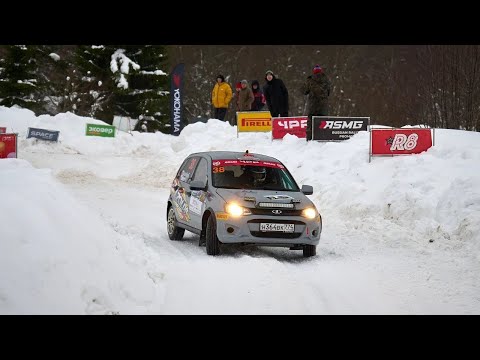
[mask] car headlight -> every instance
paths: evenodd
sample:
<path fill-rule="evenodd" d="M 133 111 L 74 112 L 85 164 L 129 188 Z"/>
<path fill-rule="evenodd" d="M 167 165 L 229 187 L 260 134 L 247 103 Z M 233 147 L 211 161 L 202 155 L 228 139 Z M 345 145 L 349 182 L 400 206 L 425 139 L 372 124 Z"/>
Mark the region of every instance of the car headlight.
<path fill-rule="evenodd" d="M 318 214 L 316 209 L 311 207 L 303 210 L 301 215 L 306 218 L 310 219 L 314 219 Z"/>
<path fill-rule="evenodd" d="M 235 203 L 228 203 L 225 208 L 226 212 L 234 217 L 238 217 L 244 215 L 250 215 L 251 213 L 251 211 L 250 210 L 239 205 Z"/>

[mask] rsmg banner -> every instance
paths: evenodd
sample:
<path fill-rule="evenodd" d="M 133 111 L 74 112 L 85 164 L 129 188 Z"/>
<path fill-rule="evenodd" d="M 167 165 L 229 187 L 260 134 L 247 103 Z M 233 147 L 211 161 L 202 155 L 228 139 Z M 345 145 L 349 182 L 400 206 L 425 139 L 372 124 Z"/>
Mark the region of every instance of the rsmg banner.
<path fill-rule="evenodd" d="M 272 139 L 282 139 L 287 134 L 295 135 L 299 138 L 306 138 L 306 131 L 308 116 L 301 116 L 299 117 L 278 117 L 272 118 Z"/>
<path fill-rule="evenodd" d="M 43 140 L 52 141 L 58 141 L 59 133 L 59 131 L 52 131 L 43 129 L 33 128 L 28 128 L 27 138 L 35 138 Z"/>
<path fill-rule="evenodd" d="M 272 131 L 272 126 L 271 115 L 269 111 L 256 111 L 252 112 L 236 112 L 237 124 L 237 138 L 239 132 L 268 132 Z"/>
<path fill-rule="evenodd" d="M 9 134 L 0 134 L 0 159 L 3 158 L 17 158 L 17 134 L 11 133 Z"/>
<path fill-rule="evenodd" d="M 370 118 L 368 117 L 346 117 L 324 116 L 313 116 L 312 119 L 313 123 L 312 130 L 313 131 L 312 140 L 323 141 L 340 141 L 348 139 L 360 131 L 367 131 L 369 126 Z"/>
<path fill-rule="evenodd" d="M 434 145 L 434 129 L 428 128 L 410 128 L 406 129 L 400 128 L 383 128 L 375 129 L 376 128 L 370 130 L 370 142 L 369 163 L 372 156 L 389 156 L 411 154 L 418 154 L 425 151 Z"/>

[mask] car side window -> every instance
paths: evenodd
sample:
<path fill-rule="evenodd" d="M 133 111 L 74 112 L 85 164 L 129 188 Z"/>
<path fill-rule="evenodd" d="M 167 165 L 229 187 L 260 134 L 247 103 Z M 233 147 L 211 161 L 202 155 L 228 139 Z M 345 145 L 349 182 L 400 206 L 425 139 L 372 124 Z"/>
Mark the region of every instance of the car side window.
<path fill-rule="evenodd" d="M 197 167 L 194 174 L 192 181 L 199 181 L 197 180 L 204 181 L 206 178 L 207 180 L 207 170 L 208 172 L 207 161 L 203 158 L 201 158 Z"/>
<path fill-rule="evenodd" d="M 199 157 L 193 157 L 186 160 L 186 161 L 181 168 L 178 174 L 177 173 L 177 177 L 179 177 L 179 180 L 183 182 L 190 183 L 193 174 L 198 163 Z"/>

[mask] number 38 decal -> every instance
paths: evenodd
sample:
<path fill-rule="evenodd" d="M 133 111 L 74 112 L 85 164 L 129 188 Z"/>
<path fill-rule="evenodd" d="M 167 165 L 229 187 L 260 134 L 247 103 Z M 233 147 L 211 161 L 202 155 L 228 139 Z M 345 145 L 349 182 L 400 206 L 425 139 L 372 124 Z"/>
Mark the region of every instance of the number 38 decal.
<path fill-rule="evenodd" d="M 213 173 L 221 173 L 225 172 L 225 168 L 223 167 L 213 167 Z"/>

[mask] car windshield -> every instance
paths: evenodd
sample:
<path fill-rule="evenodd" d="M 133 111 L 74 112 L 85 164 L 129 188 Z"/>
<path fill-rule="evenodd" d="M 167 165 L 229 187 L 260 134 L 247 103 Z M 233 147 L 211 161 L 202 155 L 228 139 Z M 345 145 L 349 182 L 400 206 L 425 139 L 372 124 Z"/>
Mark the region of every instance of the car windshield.
<path fill-rule="evenodd" d="M 276 163 L 257 162 L 259 164 L 252 165 L 234 164 L 232 165 L 214 161 L 212 166 L 213 186 L 218 188 L 235 189 L 277 190 L 282 191 L 300 191 L 294 179 L 283 165 Z"/>

